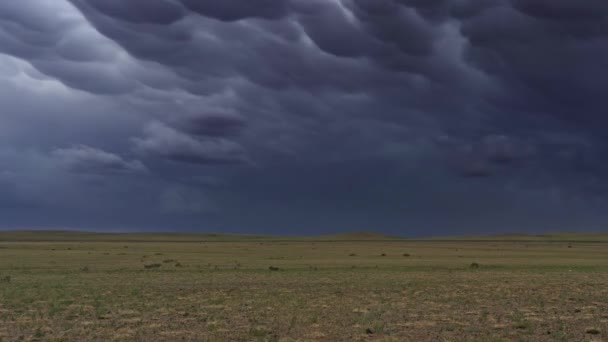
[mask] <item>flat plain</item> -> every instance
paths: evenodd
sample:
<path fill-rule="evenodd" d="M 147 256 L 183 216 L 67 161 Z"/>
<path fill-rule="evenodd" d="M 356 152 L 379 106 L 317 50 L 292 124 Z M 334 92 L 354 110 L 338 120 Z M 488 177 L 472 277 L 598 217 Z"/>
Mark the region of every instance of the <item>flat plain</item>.
<path fill-rule="evenodd" d="M 32 340 L 45 341 L 262 341 L 608 341 L 608 236 L 571 234 L 532 236 L 519 235 L 454 239 L 417 240 L 399 239 L 368 233 L 348 234 L 313 238 L 195 234 L 99 234 L 68 232 L 0 232 L 0 341 Z"/>

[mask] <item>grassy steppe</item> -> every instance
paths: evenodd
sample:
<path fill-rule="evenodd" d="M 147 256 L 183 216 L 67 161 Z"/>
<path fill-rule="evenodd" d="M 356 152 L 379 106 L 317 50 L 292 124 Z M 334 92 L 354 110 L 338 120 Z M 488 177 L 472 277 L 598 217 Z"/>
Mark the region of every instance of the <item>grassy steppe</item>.
<path fill-rule="evenodd" d="M 181 340 L 204 341 L 502 341 L 603 341 L 608 339 L 608 244 L 581 238 L 585 242 L 547 241 L 429 241 L 397 239 L 365 233 L 306 239 L 251 236 L 185 235 L 174 234 L 114 235 L 54 232 L 54 238 L 30 232 L 30 239 L 10 233 L 0 233 L 0 340 L 85 341 L 170 341 Z"/>

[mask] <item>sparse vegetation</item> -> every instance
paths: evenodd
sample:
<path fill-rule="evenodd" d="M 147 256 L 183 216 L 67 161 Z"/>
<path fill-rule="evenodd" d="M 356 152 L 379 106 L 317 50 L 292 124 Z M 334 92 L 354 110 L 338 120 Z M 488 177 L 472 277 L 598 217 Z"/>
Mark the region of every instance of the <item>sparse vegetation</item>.
<path fill-rule="evenodd" d="M 605 327 L 608 291 L 608 249 L 605 243 L 576 243 L 576 248 L 568 249 L 569 242 L 434 241 L 384 240 L 376 239 L 359 241 L 352 239 L 319 241 L 297 240 L 238 240 L 227 242 L 161 242 L 154 237 L 150 242 L 140 241 L 125 249 L 125 241 L 101 241 L 0 242 L 0 340 L 78 341 L 106 340 L 109 335 L 117 340 L 306 341 L 551 341 L 608 340 Z M 483 272 L 471 271 L 472 260 Z"/>

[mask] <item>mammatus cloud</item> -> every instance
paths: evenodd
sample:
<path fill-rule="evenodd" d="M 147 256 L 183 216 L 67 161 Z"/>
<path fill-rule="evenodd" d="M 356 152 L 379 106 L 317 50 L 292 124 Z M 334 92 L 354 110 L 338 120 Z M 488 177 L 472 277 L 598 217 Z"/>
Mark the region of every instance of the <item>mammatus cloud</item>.
<path fill-rule="evenodd" d="M 73 206 L 84 193 L 95 197 L 88 216 L 102 225 L 142 227 L 147 224 L 218 229 L 278 229 L 282 227 L 305 230 L 304 225 L 338 229 L 383 227 L 396 231 L 422 226 L 440 230 L 455 222 L 481 231 L 499 210 L 510 212 L 511 224 L 521 227 L 567 225 L 569 219 L 548 214 L 568 206 L 597 225 L 605 220 L 606 144 L 605 132 L 608 78 L 608 6 L 605 1 L 529 0 L 24 0 L 0 2 L 0 171 L 13 176 L 1 183 L 0 206 L 15 202 L 40 204 L 40 221 L 68 222 L 74 211 L 49 207 L 43 198 L 60 184 L 74 189 L 62 208 Z M 13 209 L 10 221 L 27 226 L 28 216 Z M 122 198 L 130 204 L 118 205 L 115 198 Z M 87 226 L 86 218 L 71 223 Z M 368 212 L 374 223 L 359 216 Z M 211 203 L 216 210 L 201 210 Z"/>
<path fill-rule="evenodd" d="M 216 112 L 214 113 L 199 114 L 188 117 L 177 123 L 184 130 L 195 136 L 199 136 L 222 137 L 231 136 L 239 134 L 241 130 L 245 128 L 246 124 L 245 119 L 240 115 L 233 113 L 228 113 Z"/>
<path fill-rule="evenodd" d="M 174 161 L 192 163 L 209 164 L 220 163 L 240 163 L 246 161 L 245 151 L 241 146 L 234 142 L 220 138 L 211 138 L 200 140 L 170 127 L 164 125 L 158 122 L 152 122 L 145 127 L 144 132 L 144 137 L 133 139 L 134 150 L 140 154 L 156 156 Z"/>
<path fill-rule="evenodd" d="M 92 174 L 117 173 L 134 173 L 147 172 L 147 169 L 141 161 L 137 160 L 129 161 L 125 160 L 119 156 L 111 153 L 83 145 L 67 148 L 57 149 L 52 152 L 52 156 L 57 159 L 59 163 L 70 171 L 75 173 Z"/>

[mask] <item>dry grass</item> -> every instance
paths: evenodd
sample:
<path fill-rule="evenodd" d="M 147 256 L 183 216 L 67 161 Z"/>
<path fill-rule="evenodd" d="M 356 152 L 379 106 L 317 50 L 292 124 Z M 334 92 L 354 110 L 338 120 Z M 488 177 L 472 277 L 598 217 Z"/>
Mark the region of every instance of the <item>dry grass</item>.
<path fill-rule="evenodd" d="M 0 282 L 0 340 L 99 341 L 171 341 L 176 340 L 207 341 L 483 341 L 604 341 L 608 339 L 608 245 L 601 243 L 577 243 L 557 242 L 375 241 L 252 241 L 219 242 L 0 242 L 0 279 L 10 279 Z M 147 269 L 146 264 L 161 266 Z"/>

